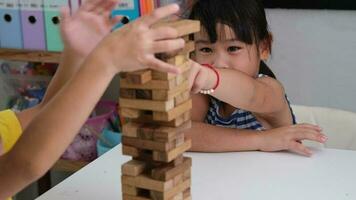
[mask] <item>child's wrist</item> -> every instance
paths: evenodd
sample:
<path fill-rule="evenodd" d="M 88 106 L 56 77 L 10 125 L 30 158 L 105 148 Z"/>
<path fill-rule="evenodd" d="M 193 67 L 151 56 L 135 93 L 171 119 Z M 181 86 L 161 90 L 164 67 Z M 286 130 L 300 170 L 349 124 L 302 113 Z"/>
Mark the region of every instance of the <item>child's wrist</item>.
<path fill-rule="evenodd" d="M 214 92 L 216 90 L 220 83 L 220 75 L 218 71 L 212 66 L 208 64 L 204 64 L 201 66 L 204 66 L 204 70 L 207 70 L 208 76 L 204 87 L 203 90 L 200 91 L 200 93 L 206 94 L 210 94 Z"/>

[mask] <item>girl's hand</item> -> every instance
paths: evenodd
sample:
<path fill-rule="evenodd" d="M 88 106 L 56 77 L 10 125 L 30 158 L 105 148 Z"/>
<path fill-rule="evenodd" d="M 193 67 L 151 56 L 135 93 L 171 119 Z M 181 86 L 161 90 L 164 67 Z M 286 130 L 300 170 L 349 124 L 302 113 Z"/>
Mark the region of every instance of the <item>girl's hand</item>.
<path fill-rule="evenodd" d="M 75 13 L 71 14 L 70 13 L 69 7 L 66 7 L 61 10 L 61 33 L 64 44 L 66 51 L 70 51 L 70 54 L 74 54 L 78 60 L 80 58 L 82 59 L 86 58 L 89 54 L 97 45 L 103 38 L 109 34 L 114 26 L 120 21 L 122 17 L 118 16 L 110 18 L 111 12 L 114 8 L 118 2 L 118 0 L 89 0 L 84 3 Z"/>
<path fill-rule="evenodd" d="M 321 129 L 319 126 L 308 124 L 296 124 L 298 125 L 293 125 L 269 130 L 265 131 L 261 134 L 260 150 L 270 152 L 274 151 L 287 150 L 303 155 L 308 156 L 312 156 L 312 151 L 305 146 L 299 141 L 306 140 L 310 140 L 322 143 L 324 143 L 327 141 L 327 137 L 321 133 Z"/>
<path fill-rule="evenodd" d="M 192 93 L 195 94 L 204 89 L 205 90 L 211 89 L 215 86 L 217 79 L 215 72 L 211 69 L 207 67 L 201 65 L 191 60 L 190 59 L 191 66 L 191 70 L 190 70 L 188 79 Z"/>
<path fill-rule="evenodd" d="M 94 51 L 92 57 L 96 57 L 108 66 L 114 69 L 113 73 L 116 73 L 120 71 L 133 71 L 148 68 L 175 73 L 179 73 L 178 68 L 170 64 L 168 64 L 156 58 L 154 54 L 174 51 L 183 48 L 185 43 L 181 38 L 177 39 L 178 33 L 176 30 L 170 27 L 151 28 L 151 26 L 160 20 L 173 14 L 179 12 L 179 7 L 175 4 L 171 4 L 157 9 L 149 15 L 144 16 L 128 24 L 112 33 L 103 40 Z"/>

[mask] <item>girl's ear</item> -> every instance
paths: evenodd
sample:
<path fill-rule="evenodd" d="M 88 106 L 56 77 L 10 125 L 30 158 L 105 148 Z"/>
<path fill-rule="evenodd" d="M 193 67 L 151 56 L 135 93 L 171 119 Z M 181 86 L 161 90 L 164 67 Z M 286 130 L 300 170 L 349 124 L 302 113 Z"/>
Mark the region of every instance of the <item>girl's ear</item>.
<path fill-rule="evenodd" d="M 268 60 L 271 53 L 272 48 L 271 50 L 272 45 L 273 37 L 271 33 L 269 33 L 267 37 L 262 41 L 260 42 L 259 49 L 260 56 L 261 60 L 267 61 Z"/>

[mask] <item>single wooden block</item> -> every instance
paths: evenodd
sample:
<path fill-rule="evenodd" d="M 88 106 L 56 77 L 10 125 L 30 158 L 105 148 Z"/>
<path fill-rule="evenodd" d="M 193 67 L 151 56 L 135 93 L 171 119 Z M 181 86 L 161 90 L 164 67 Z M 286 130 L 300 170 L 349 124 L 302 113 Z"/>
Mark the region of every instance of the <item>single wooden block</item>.
<path fill-rule="evenodd" d="M 184 193 L 189 187 L 190 189 L 191 181 L 192 180 L 185 180 L 184 182 L 172 188 L 165 192 L 155 191 L 151 191 L 151 198 L 155 200 L 170 200 L 181 193 Z M 184 197 L 184 194 L 183 195 Z"/>
<path fill-rule="evenodd" d="M 179 95 L 185 91 L 189 90 L 189 85 L 188 81 L 184 81 L 184 82 L 175 88 L 171 90 L 152 90 L 152 99 L 158 101 L 165 101 L 174 99 L 175 97 Z"/>
<path fill-rule="evenodd" d="M 148 165 L 144 162 L 136 160 L 131 160 L 122 165 L 122 173 L 123 175 L 136 176 L 142 173 L 143 173 L 147 166 Z"/>
<path fill-rule="evenodd" d="M 136 99 L 139 99 L 152 100 L 152 91 L 150 90 L 146 90 L 138 89 L 136 90 L 135 91 L 135 95 Z"/>
<path fill-rule="evenodd" d="M 193 33 L 199 32 L 201 27 L 200 26 L 200 22 L 196 20 L 189 20 L 183 19 L 185 20 L 166 21 L 162 21 L 157 23 L 152 26 L 152 28 L 156 28 L 166 26 L 171 27 L 177 30 L 178 34 L 177 38 L 178 37 L 186 36 Z"/>
<path fill-rule="evenodd" d="M 122 184 L 122 193 L 125 194 L 129 195 L 136 196 L 139 194 L 139 189 L 135 187 L 127 185 Z"/>
<path fill-rule="evenodd" d="M 122 175 L 122 184 L 133 186 L 139 188 L 156 191 L 163 192 L 167 191 L 173 188 L 173 180 L 166 181 L 166 182 L 154 180 L 146 175 L 142 174 L 138 176 L 130 176 Z"/>
<path fill-rule="evenodd" d="M 137 148 L 125 145 L 122 145 L 122 151 L 123 155 L 125 155 L 135 157 L 139 157 L 140 155 L 140 150 Z"/>
<path fill-rule="evenodd" d="M 152 76 L 153 80 L 170 80 L 174 79 L 177 75 L 175 74 L 164 72 L 159 71 L 155 70 L 152 70 Z M 186 62 L 182 64 L 178 66 L 177 66 L 180 70 L 181 74 L 185 73 L 186 72 L 190 69 L 190 62 Z"/>
<path fill-rule="evenodd" d="M 141 70 L 133 72 L 130 72 L 126 73 L 126 80 L 129 82 L 127 83 L 139 84 L 143 84 L 148 82 L 153 79 L 152 78 L 151 70 L 147 69 L 143 70 Z"/>
<path fill-rule="evenodd" d="M 183 194 L 183 199 L 186 200 L 191 200 L 191 191 L 190 187 L 184 191 Z"/>
<path fill-rule="evenodd" d="M 121 108 L 130 108 L 142 110 L 161 111 L 168 111 L 174 108 L 174 100 L 165 101 L 161 101 L 143 100 L 137 100 L 120 98 L 119 100 L 119 104 Z"/>
<path fill-rule="evenodd" d="M 174 141 L 169 143 L 170 142 L 158 142 L 150 140 L 144 140 L 136 138 L 122 136 L 122 144 L 127 146 L 131 146 L 140 149 L 154 150 L 161 151 L 169 151 L 175 148 L 176 146 Z"/>
<path fill-rule="evenodd" d="M 143 139 L 152 140 L 159 142 L 171 142 L 177 139 L 177 136 L 179 136 L 184 133 L 182 132 L 185 130 L 191 128 L 191 122 L 189 121 L 176 128 L 160 126 L 158 125 L 147 124 L 143 124 L 132 122 L 123 125 L 123 136 L 137 138 Z"/>
<path fill-rule="evenodd" d="M 189 100 L 185 102 L 172 109 L 167 112 L 153 112 L 153 120 L 162 121 L 170 121 L 177 118 L 183 114 L 191 110 L 192 108 L 192 100 Z"/>
<path fill-rule="evenodd" d="M 130 99 L 135 99 L 136 97 L 136 91 L 133 89 L 127 89 L 121 88 L 120 91 L 120 97 Z"/>
<path fill-rule="evenodd" d="M 170 162 L 175 159 L 180 155 L 187 151 L 191 148 L 191 140 L 186 140 L 184 144 L 176 148 L 169 151 L 170 152 L 157 151 L 153 151 L 153 160 L 157 161 L 166 162 Z"/>
<path fill-rule="evenodd" d="M 189 55 L 179 55 L 163 60 L 166 62 L 173 65 L 178 66 L 182 65 L 188 61 L 189 59 Z"/>
<path fill-rule="evenodd" d="M 120 79 L 120 88 L 131 89 L 144 89 L 148 90 L 161 89 L 168 90 L 172 89 L 176 87 L 175 80 L 152 80 L 144 84 L 136 84 L 130 83 L 125 79 Z"/>
<path fill-rule="evenodd" d="M 190 97 L 190 92 L 191 91 L 187 90 L 185 91 L 179 95 L 174 98 L 174 102 L 175 106 L 178 106 L 187 101 Z"/>
<path fill-rule="evenodd" d="M 140 118 L 134 119 L 133 118 L 133 122 L 140 123 L 148 123 L 156 125 L 172 127 L 178 127 L 182 125 L 184 123 L 190 120 L 191 118 L 191 112 L 189 111 L 174 119 L 168 122 L 164 121 L 157 121 L 153 120 L 153 116 L 149 115 L 141 115 Z"/>
<path fill-rule="evenodd" d="M 135 109 L 129 108 L 127 108 L 121 107 L 120 111 L 120 115 L 123 117 L 132 119 L 135 118 L 139 118 L 142 114 L 142 110 Z"/>
<path fill-rule="evenodd" d="M 185 172 L 191 168 L 192 164 L 192 159 L 187 157 L 184 157 L 184 160 L 182 164 L 175 166 L 173 164 L 162 167 L 152 169 L 151 174 L 152 178 L 159 180 L 166 181 L 172 179 L 176 176 L 180 174 L 182 174 L 182 180 L 184 179 L 183 177 Z"/>
<path fill-rule="evenodd" d="M 191 168 L 187 169 L 184 173 L 183 178 L 184 180 L 192 178 L 191 177 Z"/>
<path fill-rule="evenodd" d="M 127 194 L 123 194 L 123 200 L 151 200 L 151 198 L 149 197 L 136 196 Z"/>

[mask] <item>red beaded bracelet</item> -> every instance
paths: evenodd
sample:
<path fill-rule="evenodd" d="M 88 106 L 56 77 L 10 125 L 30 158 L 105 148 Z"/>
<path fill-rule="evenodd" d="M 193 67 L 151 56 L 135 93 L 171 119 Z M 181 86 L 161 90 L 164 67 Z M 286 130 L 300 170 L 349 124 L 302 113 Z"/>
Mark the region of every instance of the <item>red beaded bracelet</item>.
<path fill-rule="evenodd" d="M 212 69 L 215 73 L 217 77 L 217 80 L 215 85 L 212 89 L 206 90 L 201 90 L 200 93 L 205 94 L 210 94 L 214 92 L 219 85 L 220 83 L 220 75 L 219 73 L 212 65 L 208 64 L 203 64 L 201 65 L 209 68 Z"/>

